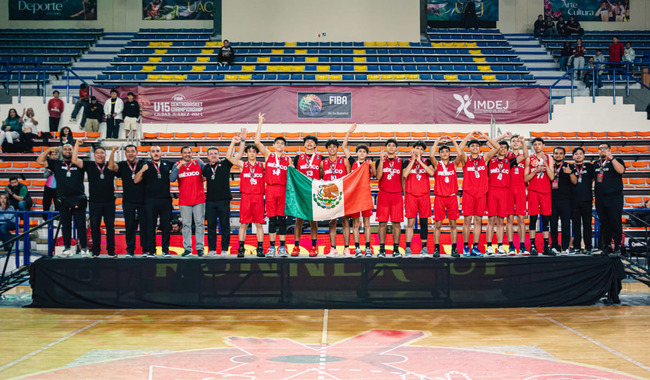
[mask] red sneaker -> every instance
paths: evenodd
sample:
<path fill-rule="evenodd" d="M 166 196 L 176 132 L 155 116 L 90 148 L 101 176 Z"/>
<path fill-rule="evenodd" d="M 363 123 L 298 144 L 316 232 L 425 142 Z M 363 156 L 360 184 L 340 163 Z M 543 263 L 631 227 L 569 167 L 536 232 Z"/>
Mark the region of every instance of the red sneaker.
<path fill-rule="evenodd" d="M 309 253 L 309 257 L 316 257 L 318 254 L 318 246 L 314 246 L 310 248 Z"/>
<path fill-rule="evenodd" d="M 294 257 L 295 257 L 299 256 L 300 252 L 300 247 L 297 245 L 295 245 L 291 252 L 291 256 Z"/>

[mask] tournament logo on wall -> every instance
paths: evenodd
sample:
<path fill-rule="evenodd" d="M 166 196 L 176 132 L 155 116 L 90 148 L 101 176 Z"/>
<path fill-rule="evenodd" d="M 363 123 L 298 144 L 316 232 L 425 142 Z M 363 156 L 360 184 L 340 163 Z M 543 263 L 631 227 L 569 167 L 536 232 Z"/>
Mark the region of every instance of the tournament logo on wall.
<path fill-rule="evenodd" d="M 463 15 L 468 2 L 467 0 L 427 0 L 427 16 L 429 21 L 458 21 L 463 20 Z M 498 21 L 499 17 L 499 7 L 498 0 L 474 0 L 475 7 L 478 20 L 487 21 Z"/>
<path fill-rule="evenodd" d="M 351 93 L 336 93 L 328 92 L 322 93 L 314 92 L 310 93 L 302 92 L 298 92 L 298 97 L 297 112 L 298 118 L 316 118 L 321 119 L 336 118 L 351 118 Z"/>
<path fill-rule="evenodd" d="M 9 20 L 97 20 L 97 0 L 9 0 Z"/>
<path fill-rule="evenodd" d="M 214 5 L 214 1 L 210 0 L 142 0 L 143 12 L 142 20 L 209 20 L 213 19 Z"/>
<path fill-rule="evenodd" d="M 578 21 L 624 22 L 630 20 L 630 0 L 621 1 L 609 0 L 574 0 L 570 1 L 562 0 L 544 0 L 544 13 L 552 19 L 557 20 L 560 16 L 564 16 L 565 22 L 570 16 L 574 16 Z"/>

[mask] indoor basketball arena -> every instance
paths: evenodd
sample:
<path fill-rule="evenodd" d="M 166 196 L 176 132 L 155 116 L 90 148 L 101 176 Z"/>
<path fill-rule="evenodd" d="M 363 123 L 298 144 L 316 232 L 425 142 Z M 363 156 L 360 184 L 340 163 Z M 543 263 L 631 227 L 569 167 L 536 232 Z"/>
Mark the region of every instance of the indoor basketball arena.
<path fill-rule="evenodd" d="M 650 379 L 650 279 L 649 271 L 650 177 L 650 3 L 643 0 L 352 0 L 0 0 L 0 111 L 2 122 L 0 133 L 0 341 L 0 379 L 427 379 L 432 380 L 527 379 Z"/>

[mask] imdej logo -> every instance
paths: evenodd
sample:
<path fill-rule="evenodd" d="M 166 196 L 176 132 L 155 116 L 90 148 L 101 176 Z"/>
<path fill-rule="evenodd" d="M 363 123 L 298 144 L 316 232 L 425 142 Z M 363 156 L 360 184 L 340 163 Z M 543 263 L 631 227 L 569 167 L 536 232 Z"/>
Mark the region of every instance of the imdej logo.
<path fill-rule="evenodd" d="M 299 102 L 299 109 L 302 114 L 311 117 L 316 116 L 320 114 L 322 110 L 322 100 L 317 95 L 313 94 L 309 94 L 302 97 Z"/>
<path fill-rule="evenodd" d="M 453 97 L 460 103 L 456 111 L 456 118 L 460 115 L 461 111 L 468 119 L 476 119 L 475 114 L 510 113 L 510 101 L 501 99 L 498 100 L 488 99 L 475 100 L 468 95 L 453 94 Z M 470 111 L 470 106 L 472 107 L 472 111 Z"/>

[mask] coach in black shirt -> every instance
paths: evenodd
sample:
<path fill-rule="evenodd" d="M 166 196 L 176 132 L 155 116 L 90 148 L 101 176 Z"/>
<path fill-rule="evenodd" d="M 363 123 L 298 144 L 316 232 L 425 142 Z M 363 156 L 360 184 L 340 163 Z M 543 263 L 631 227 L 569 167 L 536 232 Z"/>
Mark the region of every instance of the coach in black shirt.
<path fill-rule="evenodd" d="M 106 229 L 106 247 L 109 256 L 115 257 L 115 226 L 114 228 L 115 217 L 114 173 L 109 170 L 106 160 L 106 153 L 104 148 L 100 147 L 96 148 L 94 154 L 94 161 L 85 161 L 78 158 L 78 148 L 81 144 L 82 140 L 77 140 L 73 151 L 72 162 L 79 168 L 84 170 L 87 174 L 89 186 L 89 213 L 92 242 L 92 257 L 99 257 L 101 250 L 101 222 L 103 217 Z"/>
<path fill-rule="evenodd" d="M 156 250 L 156 233 L 159 217 L 162 236 L 161 242 L 162 254 L 164 257 L 170 256 L 169 250 L 171 228 L 172 200 L 170 190 L 170 181 L 169 177 L 174 165 L 171 161 L 161 159 L 161 150 L 159 146 L 152 146 L 150 152 L 151 161 L 144 164 L 136 174 L 134 181 L 136 183 L 144 182 L 145 206 L 145 210 L 147 217 L 148 230 L 147 233 L 147 251 L 151 257 L 155 256 Z"/>
<path fill-rule="evenodd" d="M 555 177 L 551 184 L 551 188 L 552 212 L 550 222 L 550 232 L 552 252 L 556 254 L 561 252 L 568 253 L 571 235 L 571 215 L 572 181 L 573 173 L 571 167 L 564 160 L 566 152 L 564 147 L 556 147 L 553 152 Z M 562 229 L 561 247 L 558 239 L 558 221 L 561 221 Z"/>
<path fill-rule="evenodd" d="M 72 219 L 74 218 L 81 251 L 82 257 L 90 257 L 87 247 L 87 240 L 85 210 L 87 202 L 84 190 L 84 172 L 72 163 L 73 146 L 66 144 L 62 148 L 62 154 L 63 160 L 48 159 L 48 156 L 52 151 L 57 152 L 59 147 L 51 147 L 46 150 L 37 158 L 36 162 L 40 165 L 51 170 L 54 174 L 57 184 L 57 196 L 55 201 L 59 206 L 61 227 L 64 246 L 64 250 L 59 257 L 69 257 L 75 254 L 71 248 L 72 224 Z M 77 144 L 82 143 L 79 140 Z"/>
<path fill-rule="evenodd" d="M 223 255 L 228 253 L 230 242 L 230 203 L 232 196 L 230 185 L 230 172 L 232 164 L 229 160 L 219 158 L 219 150 L 215 147 L 210 147 L 207 152 L 208 158 L 208 165 L 204 166 L 202 175 L 206 178 L 207 187 L 206 196 L 206 212 L 208 243 L 208 256 L 216 256 L 217 237 L 216 232 L 218 223 L 220 227 L 221 243 L 221 254 Z"/>
<path fill-rule="evenodd" d="M 125 148 L 126 161 L 115 163 L 115 152 L 118 146 L 113 146 L 109 161 L 109 169 L 122 179 L 123 199 L 123 208 L 125 223 L 125 229 L 126 251 L 127 257 L 133 257 L 135 253 L 135 238 L 137 229 L 139 228 L 140 244 L 143 256 L 148 256 L 146 235 L 147 231 L 146 215 L 144 205 L 144 184 L 141 182 L 136 184 L 134 181 L 136 174 L 142 167 L 144 163 L 137 159 L 137 148 L 133 145 L 127 145 Z"/>
<path fill-rule="evenodd" d="M 622 212 L 624 201 L 622 177 L 625 171 L 625 165 L 622 159 L 613 157 L 611 151 L 611 146 L 607 143 L 602 143 L 599 147 L 599 160 L 595 162 L 594 169 L 595 183 L 594 187 L 596 211 L 600 222 L 600 246 L 604 254 L 613 253 L 621 253 L 622 229 Z M 612 238 L 614 241 L 614 247 L 613 252 L 611 244 Z"/>
<path fill-rule="evenodd" d="M 594 165 L 584 161 L 585 157 L 585 152 L 583 148 L 577 147 L 572 152 L 574 163 L 571 167 L 573 171 L 574 177 L 572 177 L 573 188 L 571 205 L 572 209 L 572 213 L 573 253 L 581 253 L 581 242 L 584 238 L 585 253 L 589 254 L 593 251 L 592 236 L 592 210 L 593 194 L 592 190 L 594 175 Z"/>

